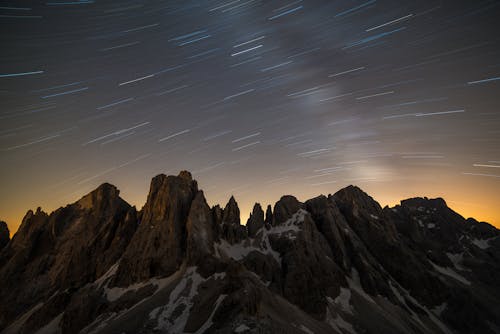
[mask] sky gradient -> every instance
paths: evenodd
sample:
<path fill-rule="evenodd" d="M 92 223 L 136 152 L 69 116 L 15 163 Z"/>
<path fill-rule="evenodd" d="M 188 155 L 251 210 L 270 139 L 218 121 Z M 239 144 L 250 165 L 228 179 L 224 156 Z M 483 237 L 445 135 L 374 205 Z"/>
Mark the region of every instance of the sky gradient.
<path fill-rule="evenodd" d="M 499 28 L 500 2 L 494 1 L 290 1 L 50 1 L 34 6 L 2 1 L 0 8 L 1 40 L 0 71 L 0 216 L 14 232 L 27 210 L 41 206 L 46 212 L 75 201 L 105 181 L 118 186 L 124 199 L 140 209 L 145 202 L 151 178 L 160 173 L 175 174 L 184 169 L 191 171 L 211 204 L 224 204 L 234 194 L 241 210 L 244 223 L 254 202 L 273 204 L 283 194 L 293 194 L 300 200 L 335 192 L 348 184 L 358 185 L 383 205 L 392 205 L 413 196 L 443 197 L 455 212 L 500 226 L 500 43 Z"/>

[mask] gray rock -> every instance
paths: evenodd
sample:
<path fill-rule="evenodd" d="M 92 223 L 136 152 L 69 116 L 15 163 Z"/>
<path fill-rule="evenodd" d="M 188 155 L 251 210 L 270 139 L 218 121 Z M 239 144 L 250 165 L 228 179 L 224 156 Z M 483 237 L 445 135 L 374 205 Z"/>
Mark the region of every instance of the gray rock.
<path fill-rule="evenodd" d="M 261 229 L 264 225 L 264 213 L 259 203 L 256 203 L 254 206 L 246 225 L 248 230 L 248 234 L 250 237 L 254 237 L 259 229 Z"/>
<path fill-rule="evenodd" d="M 231 196 L 223 211 L 223 217 L 222 222 L 228 224 L 240 225 L 240 211 L 237 203 L 234 197 L 235 196 Z"/>
<path fill-rule="evenodd" d="M 48 215 L 39 208 L 35 213 L 28 211 L 17 233 L 0 254 L 0 276 L 1 280 L 13 288 L 0 290 L 0 329 L 20 314 L 40 302 L 44 302 L 44 307 L 35 314 L 47 314 L 27 319 L 25 325 L 29 333 L 32 328 L 43 324 L 51 314 L 63 311 L 70 297 L 54 299 L 49 298 L 56 292 L 77 290 L 105 273 L 121 257 L 137 226 L 135 209 L 120 198 L 118 190 L 112 185 L 104 184 L 75 203 L 59 209 Z"/>
<path fill-rule="evenodd" d="M 26 214 L 19 229 L 0 252 L 0 331 L 7 333 L 32 333 L 50 324 L 61 333 L 168 333 L 191 332 L 224 333 L 244 332 L 253 333 L 344 333 L 348 332 L 385 333 L 473 333 L 494 333 L 500 326 L 500 232 L 489 224 L 462 217 L 449 208 L 442 199 L 415 198 L 406 200 L 394 208 L 383 208 L 359 188 L 350 186 L 328 197 L 320 196 L 301 203 L 294 196 L 283 196 L 273 207 L 267 206 L 266 215 L 257 203 L 245 227 L 240 224 L 238 205 L 232 196 L 223 211 L 219 206 L 210 208 L 190 173 L 183 171 L 177 176 L 159 175 L 153 179 L 146 204 L 139 212 L 122 200 L 116 187 L 105 183 L 75 203 L 47 214 L 39 208 Z"/>
<path fill-rule="evenodd" d="M 177 176 L 158 175 L 152 179 L 150 190 L 146 203 L 142 211 L 142 217 L 138 228 L 121 259 L 113 284 L 117 286 L 125 286 L 157 276 L 168 276 L 178 270 L 185 257 L 186 249 L 186 223 L 192 202 L 198 190 L 196 181 L 192 180 L 190 172 L 182 172 Z"/>
<path fill-rule="evenodd" d="M 233 196 L 231 196 L 223 211 L 222 223 L 221 228 L 221 236 L 227 241 L 231 244 L 238 243 L 247 237 L 247 231 L 246 227 L 240 224 L 240 211 L 237 203 Z"/>
<path fill-rule="evenodd" d="M 286 195 L 281 197 L 279 201 L 275 204 L 273 212 L 273 225 L 279 225 L 287 220 L 303 206 L 295 197 L 290 195 Z"/>

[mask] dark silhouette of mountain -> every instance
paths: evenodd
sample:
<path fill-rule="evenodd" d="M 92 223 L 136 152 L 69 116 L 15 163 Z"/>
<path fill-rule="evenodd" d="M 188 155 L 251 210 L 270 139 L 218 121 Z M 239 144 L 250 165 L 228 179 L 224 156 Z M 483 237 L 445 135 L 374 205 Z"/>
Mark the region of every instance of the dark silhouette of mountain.
<path fill-rule="evenodd" d="M 416 198 L 405 200 L 393 208 L 382 207 L 359 188 L 350 186 L 328 196 L 319 196 L 302 203 L 292 196 L 284 196 L 264 213 L 260 203 L 255 205 L 246 226 L 241 225 L 238 204 L 232 196 L 224 209 L 218 206 L 210 208 L 190 173 L 183 170 L 178 176 L 159 175 L 153 178 L 146 203 L 140 212 L 120 198 L 116 187 L 105 183 L 78 201 L 48 214 L 39 209 L 27 212 L 19 229 L 9 241 L 5 223 L 0 226 L 0 332 L 5 333 L 342 333 L 500 333 L 500 232 L 491 225 L 462 217 L 447 207 L 443 199 Z"/>
<path fill-rule="evenodd" d="M 0 221 L 0 251 L 10 240 L 10 233 L 7 225 L 6 222 L 2 221 Z"/>

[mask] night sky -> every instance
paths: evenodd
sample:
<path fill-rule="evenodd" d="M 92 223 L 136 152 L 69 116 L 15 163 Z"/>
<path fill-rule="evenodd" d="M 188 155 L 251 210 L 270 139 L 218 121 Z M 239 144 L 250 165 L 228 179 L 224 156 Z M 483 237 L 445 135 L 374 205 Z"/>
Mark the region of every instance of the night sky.
<path fill-rule="evenodd" d="M 160 173 L 175 174 L 184 169 L 191 171 L 211 204 L 225 204 L 232 193 L 239 203 L 244 223 L 254 202 L 271 205 L 283 194 L 292 194 L 303 201 L 316 195 L 333 193 L 348 184 L 356 184 L 385 206 L 413 196 L 443 197 L 458 213 L 500 225 L 500 1 L 352 1 L 274 1 L 240 0 L 192 1 L 50 1 L 37 3 L 15 1 L 0 3 L 1 45 L 0 66 L 0 217 L 15 231 L 26 211 L 41 206 L 46 212 L 75 201 L 105 181 L 119 187 L 123 198 L 140 209 L 145 202 L 151 178 Z"/>

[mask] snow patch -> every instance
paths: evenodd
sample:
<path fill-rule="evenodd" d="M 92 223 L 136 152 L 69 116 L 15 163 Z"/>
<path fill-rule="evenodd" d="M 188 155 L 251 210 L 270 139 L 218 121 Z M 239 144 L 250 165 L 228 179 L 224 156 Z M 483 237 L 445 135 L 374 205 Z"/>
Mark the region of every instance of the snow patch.
<path fill-rule="evenodd" d="M 405 299 L 398 289 L 395 287 L 391 281 L 389 281 L 389 285 L 392 291 L 401 304 L 408 306 L 407 307 L 407 308 L 410 312 L 413 319 L 422 326 L 422 327 L 427 329 L 427 326 L 423 323 L 419 317 L 408 305 Z M 410 296 L 406 290 L 400 287 L 403 292 L 408 299 L 414 299 Z M 417 303 L 417 305 L 421 305 L 419 304 Z"/>
<path fill-rule="evenodd" d="M 349 289 L 341 287 L 339 295 L 334 299 L 327 297 L 329 303 L 338 305 L 344 312 L 351 314 L 353 314 L 353 310 L 351 305 L 350 304 L 351 292 Z"/>
<path fill-rule="evenodd" d="M 212 319 L 220 304 L 224 299 L 227 295 L 223 294 L 224 295 L 220 295 L 216 301 L 213 309 L 209 317 L 206 321 L 195 333 L 198 334 L 202 334 L 206 332 L 213 324 L 213 323 Z"/>
<path fill-rule="evenodd" d="M 431 229 L 435 228 L 436 225 L 433 223 L 428 223 L 427 226 L 427 228 Z"/>
<path fill-rule="evenodd" d="M 211 276 L 212 277 L 216 280 L 223 279 L 226 277 L 226 273 L 224 272 L 220 272 L 222 273 L 216 273 Z"/>
<path fill-rule="evenodd" d="M 338 314 L 334 317 L 331 312 L 329 308 L 327 308 L 326 314 L 326 318 L 325 320 L 327 324 L 338 332 L 343 333 L 345 331 L 352 334 L 356 334 L 356 332 L 351 324 L 346 321 Z"/>
<path fill-rule="evenodd" d="M 230 257 L 236 260 L 241 260 L 248 255 L 251 251 L 257 251 L 261 252 L 261 248 L 254 247 L 247 242 L 249 241 L 246 240 L 237 244 L 232 245 L 222 238 L 219 244 L 215 244 L 220 256 L 221 252 L 228 257 Z"/>
<path fill-rule="evenodd" d="M 346 277 L 349 287 L 356 292 L 361 296 L 367 300 L 375 304 L 377 303 L 372 299 L 372 297 L 365 292 L 362 286 L 359 275 L 358 271 L 353 267 L 351 271 L 351 277 L 347 276 Z"/>
<path fill-rule="evenodd" d="M 249 327 L 244 324 L 242 324 L 240 325 L 234 329 L 235 334 L 236 333 L 240 333 L 244 332 L 251 329 L 249 328 L 251 327 Z"/>
<path fill-rule="evenodd" d="M 153 309 L 149 314 L 150 319 L 157 319 L 157 323 L 156 330 L 173 334 L 182 333 L 186 324 L 190 314 L 190 310 L 194 303 L 193 299 L 198 293 L 198 287 L 204 282 L 212 278 L 219 279 L 225 276 L 219 273 L 211 276 L 205 279 L 196 272 L 197 267 L 189 267 L 183 277 L 170 294 L 168 304 Z M 212 318 L 216 310 L 226 295 L 220 295 L 215 304 L 214 309 L 208 319 L 196 333 L 204 333 L 213 323 Z M 174 311 L 178 314 L 174 319 Z"/>
<path fill-rule="evenodd" d="M 155 293 L 160 289 L 167 285 L 172 280 L 172 276 L 160 279 L 156 278 L 149 279 L 150 280 L 134 284 L 124 288 L 117 287 L 111 288 L 106 287 L 104 290 L 108 301 L 113 302 L 117 300 L 126 293 L 130 291 L 136 291 L 140 289 L 149 285 L 152 285 L 156 286 Z"/>
<path fill-rule="evenodd" d="M 306 210 L 300 209 L 289 219 L 280 225 L 272 227 L 268 230 L 264 228 L 260 229 L 259 233 L 255 238 L 244 240 L 239 243 L 232 245 L 225 240 L 221 240 L 219 243 L 215 244 L 216 254 L 232 258 L 239 261 L 246 257 L 251 251 L 256 251 L 266 255 L 268 254 L 274 257 L 278 264 L 281 264 L 281 255 L 272 249 L 269 239 L 269 235 L 275 235 L 284 236 L 291 240 L 295 239 L 297 234 L 301 229 L 301 225 L 304 221 L 305 217 L 308 213 Z"/>
<path fill-rule="evenodd" d="M 481 249 L 484 249 L 482 250 L 489 248 L 490 246 L 489 244 L 490 240 L 494 239 L 496 238 L 490 238 L 488 239 L 475 239 L 471 240 L 472 243 Z"/>
<path fill-rule="evenodd" d="M 2 334 L 14 334 L 19 333 L 21 328 L 24 324 L 29 318 L 32 314 L 42 307 L 43 307 L 44 303 L 39 303 L 33 307 L 27 312 L 17 319 L 8 327 L 2 331 Z"/>
<path fill-rule="evenodd" d="M 215 244 L 216 252 L 219 256 L 223 255 L 223 257 L 229 257 L 239 261 L 246 257 L 250 253 L 253 251 L 259 252 L 265 255 L 269 254 L 274 257 L 279 264 L 281 264 L 281 259 L 279 253 L 273 250 L 266 235 L 265 235 L 258 248 L 251 244 L 249 240 L 245 240 L 237 244 L 232 245 L 225 240 L 221 239 L 220 243 Z"/>
<path fill-rule="evenodd" d="M 52 320 L 46 325 L 38 330 L 35 334 L 50 334 L 61 333 L 60 322 L 62 319 L 64 312 L 62 312 Z"/>
<path fill-rule="evenodd" d="M 446 308 L 447 307 L 447 303 L 445 302 L 442 304 L 437 306 L 431 310 L 435 315 L 440 317 L 442 313 Z"/>
<path fill-rule="evenodd" d="M 97 279 L 94 283 L 95 284 L 99 287 L 109 278 L 113 276 L 116 272 L 118 268 L 119 264 L 119 260 L 109 268 L 107 272 Z"/>
<path fill-rule="evenodd" d="M 370 214 L 370 217 L 377 220 L 380 218 L 376 215 Z"/>
<path fill-rule="evenodd" d="M 405 297 L 410 301 L 422 309 L 426 311 L 431 321 L 435 323 L 439 327 L 443 333 L 448 334 L 452 334 L 452 331 L 433 313 L 425 306 L 412 297 L 409 292 L 398 284 L 400 290 L 403 291 Z M 403 297 L 399 292 L 392 284 L 392 282 L 389 282 L 391 288 L 401 302 L 407 305 Z M 408 308 L 412 314 L 412 318 L 418 322 L 425 328 L 427 328 L 420 319 L 418 315 L 412 310 L 408 306 Z"/>
<path fill-rule="evenodd" d="M 461 271 L 471 271 L 471 270 L 466 268 L 462 265 L 464 252 L 455 254 L 451 253 L 445 253 L 452 262 L 456 269 L 460 270 Z"/>
<path fill-rule="evenodd" d="M 296 233 L 300 231 L 301 227 L 300 225 L 304 222 L 306 214 L 308 214 L 307 210 L 300 209 L 292 215 L 292 217 L 280 225 L 274 226 L 266 233 L 275 235 L 276 234 L 280 235 L 285 234 L 288 238 L 292 240 L 296 238 Z"/>
<path fill-rule="evenodd" d="M 300 325 L 299 328 L 304 332 L 308 334 L 314 334 L 314 332 L 309 329 L 305 326 L 304 325 Z"/>
<path fill-rule="evenodd" d="M 431 261 L 429 261 L 436 271 L 437 271 L 442 274 L 450 277 L 464 284 L 469 285 L 472 283 L 464 277 L 459 274 L 452 269 L 443 267 L 437 265 Z"/>

